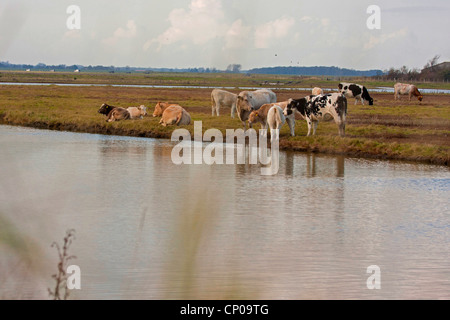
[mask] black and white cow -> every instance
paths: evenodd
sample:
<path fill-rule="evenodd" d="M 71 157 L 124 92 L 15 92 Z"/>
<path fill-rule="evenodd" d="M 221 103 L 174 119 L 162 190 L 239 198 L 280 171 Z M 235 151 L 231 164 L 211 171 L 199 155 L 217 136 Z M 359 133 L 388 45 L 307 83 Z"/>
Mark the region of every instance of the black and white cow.
<path fill-rule="evenodd" d="M 285 116 L 291 115 L 295 110 L 303 116 L 307 122 L 308 128 L 308 132 L 307 136 L 310 136 L 311 131 L 311 127 L 313 127 L 313 135 L 315 135 L 317 127 L 319 121 L 328 121 L 333 119 L 338 126 L 340 136 L 345 136 L 345 132 L 347 109 L 347 100 L 345 96 L 339 93 L 331 93 L 329 94 L 316 96 L 312 95 L 296 100 L 290 99 L 288 105 L 284 111 Z"/>
<path fill-rule="evenodd" d="M 373 100 L 370 96 L 366 87 L 363 86 L 358 84 L 346 83 L 340 83 L 338 87 L 339 87 L 339 92 L 343 94 L 348 98 L 355 98 L 355 106 L 356 104 L 359 99 L 364 106 L 364 101 L 368 101 L 369 105 L 373 105 Z"/>

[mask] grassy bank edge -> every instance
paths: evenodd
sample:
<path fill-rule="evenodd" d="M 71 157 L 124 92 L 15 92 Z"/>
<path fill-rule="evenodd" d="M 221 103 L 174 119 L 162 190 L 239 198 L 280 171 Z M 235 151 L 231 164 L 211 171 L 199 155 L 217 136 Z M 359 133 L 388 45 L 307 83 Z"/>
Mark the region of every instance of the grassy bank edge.
<path fill-rule="evenodd" d="M 448 148 L 433 145 L 413 144 L 406 144 L 395 142 L 385 143 L 373 139 L 358 137 L 340 137 L 336 135 L 318 135 L 311 137 L 300 136 L 292 137 L 286 137 L 282 136 L 280 139 L 280 150 L 285 151 L 319 153 L 333 155 L 345 155 L 351 157 L 374 159 L 389 160 L 411 161 L 439 165 L 450 166 L 450 153 Z M 95 134 L 125 136 L 161 139 L 171 139 L 171 132 L 158 127 L 146 130 L 121 127 L 119 123 L 110 123 L 80 124 L 73 122 L 63 122 L 56 120 L 44 120 L 40 121 L 30 120 L 25 117 L 8 118 L 4 112 L 0 116 L 0 125 L 7 125 L 27 127 L 59 131 L 64 131 Z M 186 127 L 191 133 L 191 137 L 194 138 L 193 129 L 193 125 Z M 224 135 L 225 137 L 225 131 L 221 130 Z"/>

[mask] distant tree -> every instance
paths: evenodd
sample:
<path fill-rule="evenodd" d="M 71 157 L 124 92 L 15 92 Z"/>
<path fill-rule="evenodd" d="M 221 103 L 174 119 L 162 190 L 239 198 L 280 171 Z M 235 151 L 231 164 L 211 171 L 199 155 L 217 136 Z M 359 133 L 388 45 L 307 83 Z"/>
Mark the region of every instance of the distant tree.
<path fill-rule="evenodd" d="M 439 58 L 440 60 L 440 55 L 436 55 L 431 59 L 430 59 L 424 67 L 424 69 L 429 68 L 431 68 L 438 64 Z"/>
<path fill-rule="evenodd" d="M 228 66 L 226 70 L 226 72 L 235 73 L 239 73 L 241 71 L 242 67 L 242 65 L 240 64 L 232 64 L 228 65 Z"/>

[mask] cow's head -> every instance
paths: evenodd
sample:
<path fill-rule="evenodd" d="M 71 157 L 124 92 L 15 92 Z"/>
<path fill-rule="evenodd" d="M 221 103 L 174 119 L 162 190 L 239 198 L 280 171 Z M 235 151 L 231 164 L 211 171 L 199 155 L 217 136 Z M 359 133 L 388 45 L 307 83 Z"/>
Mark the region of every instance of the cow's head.
<path fill-rule="evenodd" d="M 107 115 L 114 109 L 116 108 L 107 104 L 102 104 L 102 105 L 98 111 L 98 113 L 102 114 Z"/>
<path fill-rule="evenodd" d="M 158 102 L 155 107 L 155 110 L 153 114 L 153 117 L 161 117 L 163 113 L 163 109 L 161 105 L 163 103 L 159 102 Z"/>
<path fill-rule="evenodd" d="M 423 100 L 423 96 L 421 94 L 419 97 L 418 95 L 418 100 L 421 101 Z"/>
<path fill-rule="evenodd" d="M 248 120 L 250 128 L 252 128 L 252 126 L 254 123 L 261 122 L 261 117 L 258 111 L 252 111 L 249 116 L 249 118 Z"/>
<path fill-rule="evenodd" d="M 368 100 L 369 101 L 369 105 L 372 105 L 370 106 L 374 105 L 374 99 L 370 97 Z"/>
<path fill-rule="evenodd" d="M 247 92 L 243 92 L 239 94 L 237 98 L 237 108 L 241 110 L 250 111 L 252 111 L 251 97 Z"/>
<path fill-rule="evenodd" d="M 287 106 L 284 110 L 283 112 L 285 116 L 291 116 L 294 111 L 295 105 L 294 107 L 293 101 L 294 101 L 293 99 L 289 99 L 288 102 Z"/>
<path fill-rule="evenodd" d="M 293 114 L 295 110 L 301 114 L 303 116 L 305 116 L 307 112 L 306 111 L 307 108 L 311 101 L 314 96 L 311 95 L 297 100 L 291 99 L 288 100 L 288 104 L 283 113 L 284 113 L 285 116 L 289 116 Z"/>
<path fill-rule="evenodd" d="M 147 108 L 143 105 L 142 104 L 139 108 L 141 112 L 142 117 L 143 116 L 147 116 L 148 115 L 147 110 Z"/>

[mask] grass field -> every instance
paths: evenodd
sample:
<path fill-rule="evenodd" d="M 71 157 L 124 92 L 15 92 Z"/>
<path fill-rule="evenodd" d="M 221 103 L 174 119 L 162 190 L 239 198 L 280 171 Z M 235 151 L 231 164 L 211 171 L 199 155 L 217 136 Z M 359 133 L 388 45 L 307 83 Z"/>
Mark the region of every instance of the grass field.
<path fill-rule="evenodd" d="M 159 125 L 159 120 L 150 116 L 143 120 L 107 123 L 105 116 L 96 113 L 102 103 L 123 107 L 146 105 L 151 116 L 155 104 L 159 101 L 166 101 L 180 104 L 190 112 L 193 121 L 203 121 L 203 131 L 212 128 L 220 129 L 224 134 L 226 129 L 236 129 L 242 127 L 239 120 L 230 118 L 230 110 L 222 110 L 220 118 L 211 117 L 210 89 L 175 88 L 99 87 L 92 86 L 80 87 L 46 86 L 5 86 L 0 84 L 0 123 L 56 130 L 158 138 L 170 138 L 174 127 L 165 128 Z M 349 111 L 345 138 L 339 137 L 337 126 L 332 122 L 320 123 L 315 137 L 306 137 L 307 127 L 305 121 L 299 119 L 296 126 L 296 137 L 290 137 L 287 125 L 281 130 L 280 148 L 286 150 L 340 154 L 359 157 L 418 161 L 449 166 L 450 152 L 450 95 L 426 94 L 423 102 L 409 101 L 404 97 L 400 102 L 394 101 L 393 94 L 381 93 L 371 94 L 375 100 L 375 106 L 354 105 L 354 100 L 349 98 Z M 233 87 L 232 83 L 237 83 L 241 86 L 250 80 L 245 76 L 226 74 L 215 80 L 216 75 L 211 74 L 206 77 L 186 74 L 190 84 L 214 86 L 228 86 Z M 113 75 L 105 74 L 100 77 L 93 74 L 82 74 L 89 83 L 104 83 L 103 77 L 115 82 L 120 77 L 134 77 L 140 81 L 147 75 Z M 304 97 L 310 91 L 288 90 L 279 89 L 275 91 L 279 101 Z M 50 82 L 61 74 L 39 74 L 39 78 Z M 170 75 L 162 75 L 161 84 L 170 85 Z M 173 79 L 175 82 L 186 85 L 186 80 Z M 185 127 L 193 133 L 193 124 Z M 0 81 L 4 81 L 5 73 L 2 71 Z M 322 87 L 333 87 L 328 82 Z M 238 94 L 239 89 L 229 90 Z M 311 85 L 315 86 L 313 80 L 309 79 Z M 260 81 L 258 77 L 250 81 Z"/>

